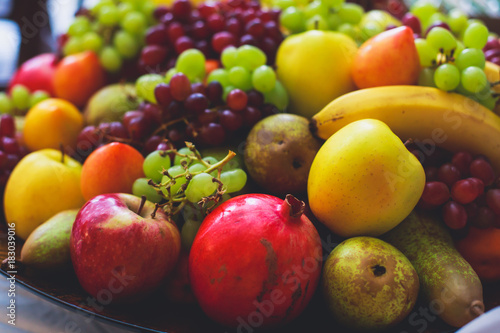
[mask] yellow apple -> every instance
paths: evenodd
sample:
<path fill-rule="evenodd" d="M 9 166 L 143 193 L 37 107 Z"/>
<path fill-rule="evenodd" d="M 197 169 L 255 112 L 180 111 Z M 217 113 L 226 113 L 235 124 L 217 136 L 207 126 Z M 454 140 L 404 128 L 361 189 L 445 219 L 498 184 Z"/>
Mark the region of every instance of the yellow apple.
<path fill-rule="evenodd" d="M 343 237 L 362 236 L 378 236 L 390 230 L 406 218 L 418 202 L 425 186 L 425 172 L 420 162 L 404 145 L 385 123 L 374 119 L 364 119 L 350 123 L 331 136 L 322 146 L 313 160 L 308 179 L 308 193 L 310 208 L 314 215 L 333 232 Z"/>
<path fill-rule="evenodd" d="M 277 52 L 276 62 L 278 78 L 286 89 L 290 98 L 289 111 L 309 118 L 319 111 L 331 101 L 337 97 L 355 89 L 355 86 L 351 77 L 351 65 L 357 50 L 357 45 L 354 40 L 344 34 L 332 31 L 309 30 L 305 32 L 289 36 L 280 45 Z"/>
<path fill-rule="evenodd" d="M 43 149 L 26 155 L 16 166 L 13 170 L 6 185 L 4 196 L 4 208 L 6 220 L 9 224 L 15 222 L 16 236 L 26 240 L 33 230 L 42 223 L 61 211 L 71 209 L 79 209 L 85 202 L 80 187 L 81 164 L 67 155 L 63 157 L 61 152 L 54 149 Z"/>

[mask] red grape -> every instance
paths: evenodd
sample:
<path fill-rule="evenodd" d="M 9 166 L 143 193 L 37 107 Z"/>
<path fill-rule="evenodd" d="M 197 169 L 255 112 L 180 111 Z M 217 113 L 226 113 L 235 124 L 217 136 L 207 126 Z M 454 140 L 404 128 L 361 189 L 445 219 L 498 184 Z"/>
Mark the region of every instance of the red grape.
<path fill-rule="evenodd" d="M 249 128 L 253 127 L 262 117 L 262 114 L 260 110 L 256 108 L 251 106 L 247 106 L 243 111 L 243 121 L 245 126 Z"/>
<path fill-rule="evenodd" d="M 221 14 L 215 13 L 213 14 L 212 14 L 208 17 L 206 22 L 209 29 L 213 32 L 218 32 L 222 31 L 225 27 L 225 22 L 224 18 Z"/>
<path fill-rule="evenodd" d="M 188 0 L 175 0 L 172 5 L 171 11 L 175 18 L 180 20 L 184 20 L 188 18 L 190 14 L 192 9 L 191 2 Z"/>
<path fill-rule="evenodd" d="M 171 92 L 170 85 L 165 83 L 161 83 L 156 86 L 154 91 L 155 97 L 159 105 L 164 106 L 168 106 L 173 99 Z"/>
<path fill-rule="evenodd" d="M 402 19 L 402 23 L 406 26 L 410 27 L 413 31 L 414 33 L 419 34 L 421 33 L 421 23 L 419 19 L 413 14 L 409 12 L 405 14 Z"/>
<path fill-rule="evenodd" d="M 458 181 L 452 186 L 451 191 L 451 195 L 452 199 L 458 202 L 458 203 L 465 204 L 469 203 L 473 201 L 481 194 L 476 181 L 475 181 L 468 178 L 464 179 Z"/>
<path fill-rule="evenodd" d="M 16 130 L 15 121 L 13 116 L 9 114 L 3 114 L 0 118 L 0 137 L 7 137 L 14 138 L 15 136 Z"/>
<path fill-rule="evenodd" d="M 477 214 L 473 219 L 472 217 L 471 223 L 474 227 L 482 229 L 485 229 L 494 226 L 496 218 L 497 218 L 493 210 L 488 207 L 482 207 L 478 208 Z"/>
<path fill-rule="evenodd" d="M 495 180 L 495 173 L 490 163 L 483 158 L 476 158 L 471 162 L 470 167 L 470 174 L 474 177 L 478 178 L 482 180 L 485 186 L 492 185 Z"/>
<path fill-rule="evenodd" d="M 500 215 L 500 189 L 496 188 L 498 189 L 491 189 L 486 192 L 486 200 L 488 207 L 492 209 L 494 211 L 496 215 Z"/>
<path fill-rule="evenodd" d="M 465 227 L 467 222 L 467 215 L 466 211 L 464 207 L 458 203 L 453 201 L 448 201 L 443 207 L 443 217 L 444 221 L 449 228 L 454 229 L 460 229 Z"/>
<path fill-rule="evenodd" d="M 234 35 L 226 31 L 221 31 L 213 35 L 211 42 L 212 47 L 216 52 L 221 53 L 224 49 L 225 48 L 229 46 L 235 46 L 236 44 L 236 39 Z"/>
<path fill-rule="evenodd" d="M 236 113 L 230 110 L 224 110 L 220 113 L 219 118 L 220 123 L 226 130 L 231 131 L 235 131 L 239 129 L 242 125 L 243 123 L 243 118 L 241 114 L 242 113 Z"/>
<path fill-rule="evenodd" d="M 225 133 L 224 129 L 221 124 L 215 123 L 209 123 L 201 127 L 199 135 L 200 135 L 200 140 L 205 143 L 209 145 L 215 146 L 220 145 L 225 141 Z"/>
<path fill-rule="evenodd" d="M 178 101 L 184 101 L 191 93 L 191 84 L 187 76 L 182 73 L 177 73 L 172 76 L 170 83 L 170 91 L 173 98 Z"/>
<path fill-rule="evenodd" d="M 421 199 L 423 201 L 427 204 L 433 206 L 439 206 L 443 204 L 450 199 L 450 192 L 448 187 L 445 183 L 437 181 L 426 182 L 424 189 Z"/>
<path fill-rule="evenodd" d="M 473 159 L 471 154 L 469 152 L 461 151 L 463 152 L 458 152 L 453 155 L 451 163 L 460 171 L 462 177 L 466 177 L 469 175 L 470 169 L 470 165 Z"/>
<path fill-rule="evenodd" d="M 446 163 L 441 166 L 438 170 L 438 179 L 444 183 L 449 186 L 451 186 L 461 178 L 461 176 L 460 172 L 456 166 L 450 163 Z"/>
<path fill-rule="evenodd" d="M 209 104 L 209 100 L 203 94 L 199 93 L 192 93 L 192 94 L 188 96 L 184 102 L 184 107 L 186 111 L 190 111 L 196 113 L 200 113 L 207 108 L 208 108 Z"/>
<path fill-rule="evenodd" d="M 190 37 L 186 36 L 181 36 L 175 41 L 174 46 L 177 53 L 178 54 L 180 54 L 185 51 L 189 49 L 194 48 L 194 42 Z"/>
<path fill-rule="evenodd" d="M 147 31 L 145 35 L 145 41 L 147 45 L 158 45 L 167 44 L 168 42 L 168 38 L 167 31 L 168 31 L 165 27 L 161 25 L 157 25 L 157 26 L 150 27 Z"/>
<path fill-rule="evenodd" d="M 148 66 L 154 66 L 159 64 L 164 61 L 168 54 L 168 50 L 166 47 L 157 45 L 147 45 L 142 49 L 140 58 L 143 63 Z"/>
<path fill-rule="evenodd" d="M 253 36 L 258 39 L 262 37 L 264 33 L 264 26 L 262 22 L 259 18 L 254 18 L 246 23 L 245 28 L 245 32 Z"/>
<path fill-rule="evenodd" d="M 243 91 L 239 89 L 233 89 L 227 96 L 226 102 L 229 108 L 234 111 L 241 111 L 246 107 L 248 102 L 248 98 L 247 94 Z"/>

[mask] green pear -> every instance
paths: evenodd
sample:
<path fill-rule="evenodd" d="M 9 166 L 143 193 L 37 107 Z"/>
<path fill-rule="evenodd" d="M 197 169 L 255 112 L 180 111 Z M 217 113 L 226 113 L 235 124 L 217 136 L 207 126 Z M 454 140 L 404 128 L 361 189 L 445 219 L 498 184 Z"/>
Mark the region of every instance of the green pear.
<path fill-rule="evenodd" d="M 310 170 L 308 182 L 308 197 L 312 213 L 333 232 L 343 237 L 364 236 L 378 236 L 393 228 L 407 217 L 419 201 L 425 185 L 425 172 L 420 162 L 404 145 L 400 138 L 394 134 L 386 124 L 376 119 L 363 119 L 348 124 L 332 135 L 322 146 L 315 157 Z"/>
<path fill-rule="evenodd" d="M 410 312 L 417 301 L 419 289 L 419 281 L 417 273 L 408 259 L 395 247 L 377 238 L 361 236 L 348 239 L 339 244 L 329 255 L 324 265 L 322 276 L 322 289 L 323 295 L 335 319 L 346 327 L 360 331 L 381 331 L 395 325 L 403 320 Z"/>
<path fill-rule="evenodd" d="M 292 114 L 280 113 L 265 118 L 258 122 L 252 129 L 247 137 L 245 146 L 244 159 L 250 177 L 266 190 L 275 194 L 291 194 L 305 193 L 309 171 L 313 160 L 322 143 L 310 133 L 308 119 L 302 116 Z"/>
<path fill-rule="evenodd" d="M 79 209 L 72 209 L 63 211 L 55 215 L 37 227 L 29 236 L 23 246 L 21 252 L 21 262 L 26 265 L 36 269 L 47 270 L 51 270 L 64 267 L 71 262 L 70 253 L 70 236 L 72 227 Z"/>
<path fill-rule="evenodd" d="M 102 88 L 91 97 L 83 113 L 84 119 L 87 125 L 97 125 L 103 122 L 121 121 L 122 117 L 125 112 L 136 109 L 139 104 L 134 84 L 129 83 L 123 84 L 119 83 L 117 84 L 113 84 Z"/>

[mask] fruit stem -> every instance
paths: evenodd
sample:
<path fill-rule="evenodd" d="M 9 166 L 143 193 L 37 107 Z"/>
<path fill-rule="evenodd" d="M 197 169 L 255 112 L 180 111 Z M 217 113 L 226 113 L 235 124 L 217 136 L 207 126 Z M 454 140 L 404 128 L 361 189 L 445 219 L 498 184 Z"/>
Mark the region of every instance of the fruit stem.
<path fill-rule="evenodd" d="M 229 151 L 225 158 L 211 166 L 207 169 L 202 172 L 206 173 L 209 173 L 220 168 L 221 168 L 232 159 L 237 154 L 230 150 Z M 192 174 L 196 174 L 198 173 L 194 173 Z"/>
<path fill-rule="evenodd" d="M 282 212 L 287 215 L 293 219 L 297 219 L 301 217 L 304 212 L 305 208 L 305 203 L 297 198 L 290 194 L 287 194 L 285 199 L 281 207 L 282 207 Z"/>
<path fill-rule="evenodd" d="M 143 195 L 141 197 L 141 202 L 138 209 L 137 214 L 140 215 L 146 201 L 146 197 L 147 196 Z"/>
<path fill-rule="evenodd" d="M 61 163 L 64 164 L 64 156 L 65 156 L 63 144 L 61 142 L 59 146 L 61 153 Z"/>

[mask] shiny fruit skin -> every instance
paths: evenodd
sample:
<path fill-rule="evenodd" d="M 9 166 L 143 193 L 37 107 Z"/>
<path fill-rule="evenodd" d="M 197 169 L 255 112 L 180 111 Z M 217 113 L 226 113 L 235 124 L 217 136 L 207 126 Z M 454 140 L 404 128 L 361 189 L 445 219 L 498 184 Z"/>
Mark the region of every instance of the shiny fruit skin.
<path fill-rule="evenodd" d="M 262 194 L 248 194 L 233 198 L 223 203 L 210 214 L 203 221 L 192 246 L 189 259 L 189 276 L 193 291 L 201 307 L 210 318 L 226 326 L 234 327 L 247 325 L 254 326 L 255 320 L 260 320 L 259 328 L 274 326 L 290 321 L 301 313 L 311 298 L 317 286 L 321 270 L 321 243 L 318 233 L 310 221 L 304 216 L 284 221 L 289 214 L 283 207 L 284 200 L 273 196 Z"/>
<path fill-rule="evenodd" d="M 45 91 L 52 96 L 54 96 L 53 78 L 58 59 L 56 54 L 50 53 L 43 53 L 25 61 L 17 70 L 9 83 L 8 91 L 17 84 L 21 84 L 28 88 L 32 92 L 39 90 Z"/>

